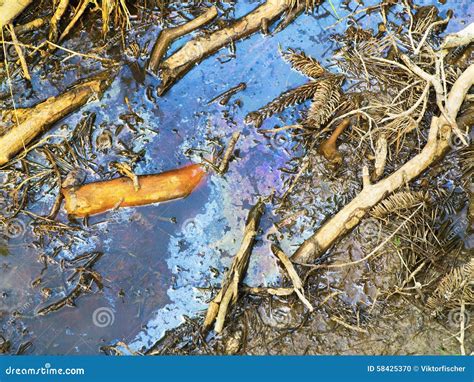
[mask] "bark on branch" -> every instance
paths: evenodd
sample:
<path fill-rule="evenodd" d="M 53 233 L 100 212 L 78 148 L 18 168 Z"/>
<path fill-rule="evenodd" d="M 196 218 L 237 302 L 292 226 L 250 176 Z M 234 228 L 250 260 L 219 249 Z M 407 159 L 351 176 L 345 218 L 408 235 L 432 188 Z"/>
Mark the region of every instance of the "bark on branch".
<path fill-rule="evenodd" d="M 239 292 L 239 286 L 246 272 L 250 256 L 255 240 L 261 217 L 264 211 L 264 202 L 260 199 L 255 206 L 251 209 L 249 213 L 241 246 L 233 261 L 232 265 L 225 277 L 221 289 L 214 299 L 210 302 L 205 320 L 203 326 L 204 331 L 207 332 L 216 321 L 215 330 L 219 334 L 223 329 L 225 320 L 229 306 L 234 304 L 237 300 Z"/>
<path fill-rule="evenodd" d="M 451 123 L 444 117 L 432 117 L 427 143 L 421 152 L 406 163 L 391 175 L 375 184 L 366 184 L 361 192 L 347 205 L 327 222 L 312 236 L 301 245 L 292 257 L 292 261 L 303 263 L 311 262 L 331 247 L 340 236 L 345 234 L 357 225 L 369 210 L 389 194 L 417 177 L 431 165 L 445 155 L 449 148 L 449 143 L 453 133 Z M 448 119 L 455 120 L 467 93 L 474 83 L 474 64 L 469 66 L 453 85 L 449 94 L 445 107 Z"/>
<path fill-rule="evenodd" d="M 246 37 L 260 30 L 262 23 L 266 19 L 269 23 L 281 16 L 289 7 L 287 0 L 268 0 L 248 14 L 237 20 L 227 27 L 219 30 L 209 35 L 198 37 L 188 42 L 180 49 L 164 61 L 161 66 L 161 76 L 162 82 L 159 92 L 160 95 L 164 94 L 173 84 L 193 67 L 204 59 L 232 42 Z"/>
<path fill-rule="evenodd" d="M 214 6 L 205 11 L 204 13 L 192 20 L 176 27 L 165 29 L 161 31 L 153 49 L 148 65 L 148 69 L 154 72 L 158 72 L 159 66 L 169 47 L 175 40 L 207 24 L 217 16 L 217 8 Z"/>
<path fill-rule="evenodd" d="M 56 97 L 52 97 L 30 109 L 12 110 L 2 114 L 9 114 L 14 126 L 7 131 L 4 135 L 0 136 L 0 166 L 4 165 L 20 152 L 26 149 L 27 145 L 56 122 L 60 120 L 86 103 L 93 95 L 99 95 L 103 92 L 110 82 L 110 71 L 106 71 L 95 77 L 84 82 L 77 84 L 68 91 Z"/>

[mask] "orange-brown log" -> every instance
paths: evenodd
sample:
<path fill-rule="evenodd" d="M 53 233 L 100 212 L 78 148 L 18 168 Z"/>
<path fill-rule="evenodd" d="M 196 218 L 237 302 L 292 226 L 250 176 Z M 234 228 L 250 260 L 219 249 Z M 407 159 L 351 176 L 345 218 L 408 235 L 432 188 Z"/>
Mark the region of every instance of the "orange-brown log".
<path fill-rule="evenodd" d="M 65 199 L 65 208 L 68 214 L 77 217 L 85 217 L 105 212 L 120 207 L 132 207 L 167 201 L 186 197 L 198 186 L 205 175 L 205 171 L 202 166 L 194 164 L 178 169 L 152 175 L 138 176 L 140 189 L 136 190 L 133 182 L 130 178 L 124 177 L 106 181 L 91 183 L 75 188 L 63 188 L 62 192 Z"/>

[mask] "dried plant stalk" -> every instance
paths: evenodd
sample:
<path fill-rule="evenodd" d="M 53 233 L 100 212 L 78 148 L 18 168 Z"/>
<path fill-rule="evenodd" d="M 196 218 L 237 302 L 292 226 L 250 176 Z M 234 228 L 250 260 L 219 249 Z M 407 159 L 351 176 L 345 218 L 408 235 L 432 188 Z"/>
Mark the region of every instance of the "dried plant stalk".
<path fill-rule="evenodd" d="M 232 42 L 246 37 L 260 30 L 263 20 L 266 19 L 269 23 L 281 16 L 284 12 L 288 10 L 288 0 L 267 0 L 267 1 L 246 15 L 232 23 L 232 24 L 209 35 L 197 37 L 188 42 L 180 49 L 164 61 L 161 66 L 161 73 L 162 83 L 159 90 L 161 96 L 167 90 L 180 78 L 199 62 L 222 48 Z"/>
<path fill-rule="evenodd" d="M 161 32 L 154 46 L 148 65 L 148 69 L 154 72 L 158 72 L 159 66 L 169 47 L 175 40 L 205 25 L 214 19 L 217 15 L 217 8 L 214 6 L 207 9 L 204 13 L 192 20 L 176 27 L 165 29 Z"/>
<path fill-rule="evenodd" d="M 32 3 L 32 0 L 4 0 L 0 2 L 0 28 L 10 23 L 20 14 Z"/>
<path fill-rule="evenodd" d="M 463 300 L 466 304 L 474 304 L 474 292 L 471 284 L 474 280 L 474 259 L 469 260 L 471 261 L 462 266 L 452 269 L 447 275 L 442 278 L 433 294 L 428 298 L 426 307 L 436 313 L 444 309 L 458 307 Z"/>
<path fill-rule="evenodd" d="M 245 120 L 246 123 L 252 123 L 255 127 L 259 128 L 265 119 L 273 115 L 281 112 L 286 108 L 293 105 L 299 104 L 313 97 L 319 89 L 318 83 L 313 81 L 305 84 L 297 88 L 286 91 L 278 97 L 257 111 L 248 114 Z"/>
<path fill-rule="evenodd" d="M 302 74 L 312 79 L 316 79 L 322 76 L 326 71 L 317 60 L 307 55 L 303 52 L 298 52 L 292 49 L 288 49 L 288 51 L 283 53 L 283 58 L 292 65 L 293 68 Z"/>

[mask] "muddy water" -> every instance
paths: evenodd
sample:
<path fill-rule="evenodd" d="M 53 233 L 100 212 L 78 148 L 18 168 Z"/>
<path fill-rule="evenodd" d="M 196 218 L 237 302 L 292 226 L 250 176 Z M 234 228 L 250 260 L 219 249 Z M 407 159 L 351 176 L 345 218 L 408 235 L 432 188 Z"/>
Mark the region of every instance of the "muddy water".
<path fill-rule="evenodd" d="M 328 37 L 342 26 L 326 29 L 337 21 L 330 7 L 324 5 L 316 15 L 302 15 L 287 29 L 270 38 L 258 34 L 236 44 L 236 55 L 225 48 L 192 70 L 161 99 L 156 96 L 157 79 L 147 74 L 142 84 L 127 65 L 123 66 L 110 88 L 99 101 L 92 102 L 60 123 L 52 133 L 64 134 L 76 125 L 86 111 L 97 113 L 94 139 L 106 130 L 113 132 L 113 147 L 109 153 L 100 154 L 96 162 L 102 165 L 117 158 L 122 144 L 135 152 L 145 149 L 145 155 L 135 171 L 140 174 L 159 172 L 199 160 L 199 153 L 211 151 L 215 137 L 225 144 L 234 131 L 243 131 L 237 157 L 224 177 L 210 175 L 205 184 L 185 200 L 146 207 L 116 211 L 91 219 L 87 231 L 57 236 L 44 248 L 38 245 L 28 218 L 20 214 L 21 233 L 0 241 L 0 317 L 4 335 L 12 340 L 14 347 L 31 340 L 34 346 L 28 351 L 35 354 L 98 354 L 101 346 L 123 341 L 135 350 L 149 347 L 170 330 L 184 322 L 186 316 L 193 317 L 205 310 L 212 286 L 217 286 L 238 247 L 248 209 L 261 196 L 284 193 L 280 169 L 297 151 L 296 145 L 289 135 L 264 136 L 242 122 L 246 114 L 262 106 L 285 90 L 304 83 L 306 79 L 290 69 L 278 54 L 278 48 L 299 48 L 327 64 L 335 45 Z M 67 289 L 66 277 L 58 262 L 91 251 L 105 253 L 93 268 L 103 277 L 104 289 L 78 298 L 74 307 L 66 307 L 40 318 L 34 314 L 42 303 L 59 298 Z M 78 76 L 84 77 L 100 65 L 73 58 L 62 64 L 66 69 L 61 76 L 46 76 L 43 68 L 36 69 L 31 87 L 15 81 L 18 106 L 28 106 L 47 96 L 59 93 Z M 276 214 L 269 204 L 261 226 L 262 232 L 253 253 L 245 282 L 251 286 L 271 285 L 279 282 L 279 272 L 265 239 L 273 230 L 273 224 L 286 216 Z M 295 220 L 298 227 L 316 226 L 338 209 L 339 205 L 328 185 L 322 181 L 313 206 L 319 212 L 309 218 L 302 215 Z M 142 47 L 155 39 L 160 29 L 151 22 L 144 25 L 134 21 L 143 30 L 130 36 Z M 450 29 L 458 29 L 462 21 L 472 21 L 474 10 L 469 0 L 452 3 L 460 17 L 450 23 Z M 228 105 L 208 104 L 214 96 L 241 82 L 247 83 L 247 89 L 232 97 Z M 265 121 L 263 129 L 293 123 L 299 115 L 297 108 Z M 69 48 L 85 51 L 92 45 L 86 32 L 75 32 L 66 44 Z M 40 196 L 32 208 L 38 214 L 47 214 L 54 200 L 54 192 Z M 282 241 L 283 249 L 290 254 L 311 231 L 307 230 Z M 256 6 L 256 1 L 239 1 L 231 15 L 238 18 Z M 124 115 L 130 112 L 124 97 L 141 120 L 124 127 Z M 43 262 L 41 255 L 57 251 L 56 261 Z M 88 171 L 88 181 L 104 177 L 101 171 Z M 31 282 L 41 275 L 43 282 L 40 287 L 33 287 Z M 332 1 L 341 17 L 346 13 L 337 1 Z M 51 288 L 52 294 L 46 298 L 40 293 L 43 287 Z M 365 21 L 376 26 L 379 20 L 369 19 Z M 62 211 L 58 219 L 68 221 Z M 8 89 L 3 80 L 1 91 Z"/>

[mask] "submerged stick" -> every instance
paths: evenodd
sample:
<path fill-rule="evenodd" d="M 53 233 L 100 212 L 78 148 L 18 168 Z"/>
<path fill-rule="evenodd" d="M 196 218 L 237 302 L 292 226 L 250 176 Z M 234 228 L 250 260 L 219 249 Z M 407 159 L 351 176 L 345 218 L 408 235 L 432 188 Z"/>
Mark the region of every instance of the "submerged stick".
<path fill-rule="evenodd" d="M 215 330 L 218 334 L 223 330 L 226 316 L 230 305 L 234 304 L 237 300 L 239 291 L 239 285 L 245 275 L 251 253 L 255 240 L 261 217 L 264 211 L 264 202 L 260 199 L 255 206 L 250 210 L 247 221 L 241 246 L 233 261 L 230 269 L 226 274 L 225 279 L 219 292 L 210 303 L 208 309 L 206 317 L 203 326 L 204 331 L 207 332 L 215 321 Z"/>
<path fill-rule="evenodd" d="M 339 137 L 345 130 L 350 124 L 350 118 L 346 118 L 338 125 L 329 138 L 325 141 L 319 146 L 318 151 L 327 160 L 331 163 L 335 165 L 339 165 L 343 162 L 342 156 L 337 149 L 337 145 L 336 144 Z"/>
<path fill-rule="evenodd" d="M 159 66 L 169 47 L 175 40 L 205 25 L 214 19 L 218 15 L 217 8 L 214 6 L 207 9 L 204 13 L 192 20 L 176 27 L 168 28 L 161 31 L 153 49 L 148 65 L 148 69 L 155 73 L 159 70 Z"/>
<path fill-rule="evenodd" d="M 4 0 L 0 2 L 0 28 L 10 23 L 20 14 L 32 3 L 32 0 Z"/>
<path fill-rule="evenodd" d="M 229 44 L 246 37 L 260 30 L 262 22 L 265 18 L 269 23 L 281 16 L 289 7 L 289 2 L 286 0 L 267 0 L 265 3 L 241 18 L 235 21 L 230 25 L 207 36 L 200 36 L 188 42 L 180 49 L 164 61 L 161 66 L 162 71 L 161 74 L 162 83 L 159 90 L 159 94 L 163 95 L 173 84 L 193 67 L 207 57 Z"/>
<path fill-rule="evenodd" d="M 127 177 L 118 178 L 111 180 L 87 184 L 78 188 L 63 188 L 62 192 L 65 199 L 65 208 L 68 214 L 77 217 L 87 217 L 121 207 L 132 207 L 167 201 L 186 197 L 198 186 L 205 175 L 205 169 L 199 165 L 190 165 L 179 169 L 165 172 L 160 174 L 139 176 L 138 181 L 140 188 L 136 189 L 133 181 Z"/>
<path fill-rule="evenodd" d="M 0 137 L 0 166 L 4 165 L 16 155 L 23 150 L 25 150 L 27 145 L 52 125 L 85 104 L 92 96 L 100 94 L 104 91 L 110 82 L 111 72 L 107 71 L 74 86 L 70 90 L 56 97 L 52 97 L 30 109 L 12 110 L 12 120 L 17 124 L 9 129 L 6 134 Z"/>

